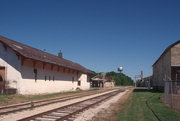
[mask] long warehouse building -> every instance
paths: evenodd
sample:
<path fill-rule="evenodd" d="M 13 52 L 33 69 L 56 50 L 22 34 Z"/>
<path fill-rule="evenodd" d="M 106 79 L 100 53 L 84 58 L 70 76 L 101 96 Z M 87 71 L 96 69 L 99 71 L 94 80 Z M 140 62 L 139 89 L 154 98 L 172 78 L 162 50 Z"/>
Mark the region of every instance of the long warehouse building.
<path fill-rule="evenodd" d="M 90 88 L 89 76 L 92 72 L 79 64 L 73 62 L 65 59 L 62 57 L 62 53 L 59 53 L 58 56 L 53 55 L 48 53 L 26 45 L 12 40 L 4 37 L 0 36 L 0 87 L 1 91 L 11 89 L 15 89 L 17 93 L 22 94 L 33 94 L 52 93 L 66 91 L 72 91 L 77 89 L 81 89 L 85 90 Z"/>

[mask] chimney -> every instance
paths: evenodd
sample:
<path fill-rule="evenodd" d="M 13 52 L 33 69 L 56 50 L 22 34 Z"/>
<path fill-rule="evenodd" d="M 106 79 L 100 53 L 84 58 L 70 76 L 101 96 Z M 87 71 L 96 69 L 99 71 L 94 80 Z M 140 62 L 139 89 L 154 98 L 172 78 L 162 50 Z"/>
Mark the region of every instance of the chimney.
<path fill-rule="evenodd" d="M 61 58 L 63 58 L 61 50 L 60 51 L 58 54 L 58 57 Z"/>

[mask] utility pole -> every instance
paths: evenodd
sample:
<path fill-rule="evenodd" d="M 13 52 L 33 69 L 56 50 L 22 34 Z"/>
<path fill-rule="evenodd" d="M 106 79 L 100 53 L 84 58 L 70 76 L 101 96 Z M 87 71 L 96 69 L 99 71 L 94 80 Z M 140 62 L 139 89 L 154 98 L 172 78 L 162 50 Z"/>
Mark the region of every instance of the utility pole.
<path fill-rule="evenodd" d="M 135 75 L 134 79 L 135 77 L 135 87 L 137 87 L 137 81 L 139 78 L 142 82 L 143 80 L 143 71 L 141 71 L 140 75 Z"/>
<path fill-rule="evenodd" d="M 145 80 L 143 78 L 143 71 L 141 71 L 141 75 L 140 75 L 141 77 L 141 81 Z"/>

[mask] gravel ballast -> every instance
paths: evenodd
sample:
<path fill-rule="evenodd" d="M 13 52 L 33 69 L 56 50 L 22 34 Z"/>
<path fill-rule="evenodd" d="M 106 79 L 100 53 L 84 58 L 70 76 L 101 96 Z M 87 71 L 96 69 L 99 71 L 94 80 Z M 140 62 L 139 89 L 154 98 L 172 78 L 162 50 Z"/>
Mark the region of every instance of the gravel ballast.
<path fill-rule="evenodd" d="M 116 102 L 125 94 L 130 90 L 125 90 L 127 91 L 122 92 L 108 100 L 102 103 L 98 106 L 96 106 L 85 111 L 78 115 L 78 117 L 73 121 L 91 121 L 92 118 L 98 114 L 98 112 L 99 112 L 103 110 L 107 110 L 111 104 L 115 103 Z"/>
<path fill-rule="evenodd" d="M 104 94 L 110 92 L 111 92 L 113 91 L 109 91 L 104 93 L 98 94 L 93 95 L 80 98 L 69 100 L 70 101 L 61 102 L 49 105 L 40 107 L 34 109 L 22 111 L 21 112 L 17 112 L 6 115 L 4 115 L 0 116 L 0 121 L 13 121 L 21 119 L 27 117 L 40 113 L 50 110 L 54 109 L 55 108 L 61 107 L 67 105 L 77 102 L 91 98 Z"/>

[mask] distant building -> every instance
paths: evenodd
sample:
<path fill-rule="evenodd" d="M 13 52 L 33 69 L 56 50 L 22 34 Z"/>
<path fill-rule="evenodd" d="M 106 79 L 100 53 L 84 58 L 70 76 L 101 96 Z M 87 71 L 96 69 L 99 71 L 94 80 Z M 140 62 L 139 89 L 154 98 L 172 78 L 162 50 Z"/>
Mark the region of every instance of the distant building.
<path fill-rule="evenodd" d="M 163 91 L 164 89 L 165 81 L 180 81 L 180 40 L 172 44 L 168 47 L 165 50 L 153 65 L 153 85 L 154 89 L 157 89 Z"/>
<path fill-rule="evenodd" d="M 106 75 L 104 74 L 100 74 L 98 75 L 97 75 L 91 78 L 92 82 L 91 80 L 91 87 L 98 87 L 103 88 L 114 87 L 115 86 L 115 82 L 112 77 L 106 77 Z"/>
<path fill-rule="evenodd" d="M 149 77 L 145 77 L 142 79 L 137 80 L 136 84 L 138 84 L 135 86 L 140 87 L 149 87 L 149 89 L 152 85 L 152 76 L 147 76 Z"/>
<path fill-rule="evenodd" d="M 59 53 L 59 57 L 40 50 L 31 47 L 26 45 L 9 39 L 4 37 L 0 36 L 0 87 L 1 91 L 7 90 L 9 89 L 13 89 L 17 90 L 17 93 L 22 94 L 31 94 L 48 93 L 52 93 L 66 91 L 76 90 L 77 88 L 84 89 L 89 89 L 90 87 L 89 77 L 90 71 L 84 67 L 78 64 L 68 60 L 64 59 L 61 52 Z"/>

